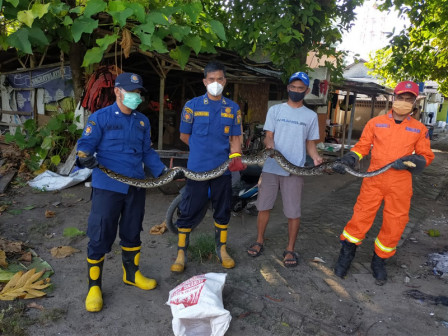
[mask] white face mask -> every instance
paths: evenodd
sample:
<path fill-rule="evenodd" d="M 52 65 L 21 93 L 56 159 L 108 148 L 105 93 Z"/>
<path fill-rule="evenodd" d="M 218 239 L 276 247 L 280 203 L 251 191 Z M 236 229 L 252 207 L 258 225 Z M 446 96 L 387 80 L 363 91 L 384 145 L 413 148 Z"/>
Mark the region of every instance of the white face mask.
<path fill-rule="evenodd" d="M 213 96 L 218 96 L 222 94 L 223 90 L 223 85 L 217 82 L 213 82 L 213 83 L 207 85 L 207 92 Z"/>

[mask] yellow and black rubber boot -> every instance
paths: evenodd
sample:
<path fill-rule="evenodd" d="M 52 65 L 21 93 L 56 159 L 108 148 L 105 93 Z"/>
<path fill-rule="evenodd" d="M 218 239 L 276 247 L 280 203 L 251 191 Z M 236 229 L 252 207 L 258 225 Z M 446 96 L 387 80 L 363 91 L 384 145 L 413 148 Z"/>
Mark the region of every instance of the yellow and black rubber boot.
<path fill-rule="evenodd" d="M 104 255 L 101 259 L 95 260 L 87 258 L 88 268 L 88 280 L 89 290 L 85 302 L 85 306 L 87 311 L 92 312 L 98 312 L 102 310 L 103 304 L 102 293 L 101 289 L 102 281 L 102 272 L 104 260 Z"/>
<path fill-rule="evenodd" d="M 171 266 L 171 271 L 174 272 L 180 273 L 184 271 L 187 260 L 187 250 L 189 243 L 189 236 L 191 232 L 192 228 L 178 228 L 178 249 L 176 261 Z"/>
<path fill-rule="evenodd" d="M 123 281 L 125 284 L 132 285 L 144 290 L 149 290 L 154 289 L 157 285 L 156 280 L 148 278 L 142 275 L 139 269 L 139 263 L 141 246 L 135 247 L 130 248 L 122 246 L 123 276 Z"/>
<path fill-rule="evenodd" d="M 219 224 L 215 222 L 215 232 L 216 252 L 218 257 L 223 267 L 229 269 L 235 267 L 235 262 L 226 251 L 227 233 L 228 224 Z"/>

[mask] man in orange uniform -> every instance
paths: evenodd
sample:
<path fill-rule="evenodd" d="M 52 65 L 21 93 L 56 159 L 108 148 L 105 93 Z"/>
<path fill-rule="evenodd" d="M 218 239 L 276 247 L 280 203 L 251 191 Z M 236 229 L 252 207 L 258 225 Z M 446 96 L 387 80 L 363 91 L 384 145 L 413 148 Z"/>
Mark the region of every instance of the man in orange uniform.
<path fill-rule="evenodd" d="M 373 275 L 378 285 L 382 285 L 388 280 L 384 261 L 395 254 L 397 245 L 409 219 L 409 212 L 412 193 L 412 174 L 419 173 L 434 160 L 434 155 L 430 147 L 430 141 L 427 128 L 420 122 L 410 117 L 419 92 L 418 84 L 410 81 L 405 81 L 398 84 L 394 91 L 394 99 L 392 109 L 386 114 L 371 119 L 366 125 L 359 141 L 340 161 L 352 167 L 361 159 L 371 152 L 371 159 L 369 171 L 376 170 L 393 161 L 393 168 L 376 176 L 364 179 L 361 188 L 352 217 L 345 227 L 340 237 L 342 246 L 338 260 L 334 271 L 337 276 L 343 278 L 346 274 L 355 255 L 356 249 L 362 242 L 372 225 L 377 212 L 384 199 L 383 221 L 380 231 L 375 241 L 374 252 L 371 265 Z M 341 166 L 334 169 L 340 173 L 345 173 L 345 169 Z M 413 162 L 410 168 L 407 161 Z"/>

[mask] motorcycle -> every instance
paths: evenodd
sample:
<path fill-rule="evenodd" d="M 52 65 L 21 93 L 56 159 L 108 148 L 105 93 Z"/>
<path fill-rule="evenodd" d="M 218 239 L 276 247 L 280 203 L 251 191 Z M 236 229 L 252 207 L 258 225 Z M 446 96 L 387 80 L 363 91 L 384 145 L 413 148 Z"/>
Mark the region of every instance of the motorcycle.
<path fill-rule="evenodd" d="M 256 216 L 258 213 L 255 203 L 258 193 L 258 182 L 262 168 L 254 166 L 250 166 L 241 172 L 232 172 L 232 196 L 231 207 L 232 215 L 238 215 L 244 212 L 250 215 Z M 185 187 L 180 190 L 180 194 L 173 200 L 168 208 L 166 215 L 166 222 L 168 229 L 172 232 L 177 234 L 178 230 L 176 223 L 181 213 L 179 209 L 179 205 L 183 196 L 182 196 Z M 193 223 L 192 228 L 194 228 L 201 223 L 205 216 L 208 209 L 212 209 L 210 198 L 210 190 L 209 193 L 209 200 L 202 210 L 195 223 Z"/>

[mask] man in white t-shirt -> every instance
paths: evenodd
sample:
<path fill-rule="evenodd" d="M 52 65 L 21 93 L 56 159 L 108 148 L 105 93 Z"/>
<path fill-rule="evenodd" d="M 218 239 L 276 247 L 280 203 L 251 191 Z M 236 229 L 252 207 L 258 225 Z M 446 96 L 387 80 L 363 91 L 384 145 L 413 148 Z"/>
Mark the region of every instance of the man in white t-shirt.
<path fill-rule="evenodd" d="M 274 148 L 282 153 L 288 161 L 297 166 L 304 166 L 307 152 L 312 159 L 315 165 L 322 163 L 322 158 L 318 154 L 315 141 L 319 139 L 318 119 L 316 113 L 303 105 L 304 96 L 309 93 L 309 78 L 305 72 L 296 72 L 290 77 L 288 87 L 288 102 L 272 106 L 268 111 L 264 128 L 266 134 L 264 143 L 267 148 Z M 247 251 L 250 256 L 257 257 L 263 252 L 264 235 L 270 216 L 270 211 L 273 207 L 280 189 L 282 195 L 283 211 L 288 220 L 288 227 L 289 237 L 287 247 L 283 254 L 283 262 L 286 267 L 293 267 L 298 265 L 298 255 L 294 249 L 300 225 L 301 207 L 301 198 L 303 183 L 303 176 L 291 175 L 278 165 L 274 158 L 269 158 L 265 162 L 259 184 L 259 190 L 257 202 L 257 208 L 259 212 L 257 220 L 257 241 L 249 247 Z"/>

